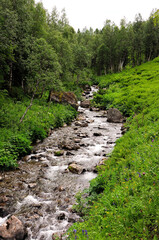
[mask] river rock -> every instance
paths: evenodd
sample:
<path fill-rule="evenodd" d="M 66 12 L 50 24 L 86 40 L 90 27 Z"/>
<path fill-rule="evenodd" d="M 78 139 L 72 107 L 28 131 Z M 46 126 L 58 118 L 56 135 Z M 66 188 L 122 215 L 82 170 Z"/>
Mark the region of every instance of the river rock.
<path fill-rule="evenodd" d="M 56 156 L 63 156 L 64 154 L 64 150 L 58 150 L 60 151 L 55 151 L 54 154 Z"/>
<path fill-rule="evenodd" d="M 90 93 L 91 89 L 91 86 L 87 84 L 84 86 L 84 90 L 87 91 L 89 91 Z"/>
<path fill-rule="evenodd" d="M 81 122 L 82 121 L 78 121 L 74 123 L 76 124 L 74 125 L 82 127 L 87 127 L 88 125 L 88 123 L 83 121 Z"/>
<path fill-rule="evenodd" d="M 125 127 L 124 124 L 121 128 L 121 134 L 123 135 L 128 131 L 128 127 Z"/>
<path fill-rule="evenodd" d="M 72 143 L 67 143 L 64 141 L 58 144 L 59 149 L 60 148 L 68 150 L 77 150 L 81 147 L 79 145 L 71 142 Z"/>
<path fill-rule="evenodd" d="M 72 92 L 58 92 L 51 90 L 49 94 L 49 96 L 48 101 L 52 101 L 58 103 L 62 103 L 69 104 L 77 110 L 78 108 L 78 102 L 76 97 L 74 93 Z"/>
<path fill-rule="evenodd" d="M 36 187 L 37 185 L 37 183 L 29 183 L 28 186 L 31 190 L 32 189 Z"/>
<path fill-rule="evenodd" d="M 88 136 L 88 134 L 86 133 L 78 133 L 77 136 L 81 138 L 87 138 Z"/>
<path fill-rule="evenodd" d="M 26 235 L 26 230 L 23 224 L 18 218 L 13 215 L 4 222 L 6 223 L 3 223 L 0 227 L 0 239 L 7 240 L 21 240 L 25 239 Z"/>
<path fill-rule="evenodd" d="M 77 138 L 75 138 L 74 141 L 76 143 L 80 143 L 81 139 Z"/>
<path fill-rule="evenodd" d="M 79 114 L 77 118 L 78 121 L 85 121 L 86 119 L 86 118 L 83 114 Z"/>
<path fill-rule="evenodd" d="M 90 111 L 100 111 L 100 109 L 95 107 L 90 107 Z"/>
<path fill-rule="evenodd" d="M 64 220 L 66 218 L 65 213 L 60 213 L 57 217 L 58 220 Z"/>
<path fill-rule="evenodd" d="M 8 209 L 5 205 L 4 203 L 4 206 L 1 207 L 0 205 L 0 217 L 4 218 L 5 217 L 9 214 Z"/>
<path fill-rule="evenodd" d="M 108 122 L 117 123 L 122 123 L 124 119 L 123 120 L 123 115 L 122 114 L 118 109 L 114 108 L 110 108 L 107 112 L 107 120 Z"/>
<path fill-rule="evenodd" d="M 92 134 L 95 136 L 102 136 L 102 133 L 96 132 Z"/>
<path fill-rule="evenodd" d="M 85 100 L 81 102 L 81 107 L 85 108 L 89 108 L 90 106 L 90 100 Z"/>
<path fill-rule="evenodd" d="M 90 93 L 89 89 L 88 91 L 87 89 L 84 93 L 87 95 L 91 94 Z"/>
<path fill-rule="evenodd" d="M 84 170 L 82 166 L 75 163 L 71 163 L 73 164 L 70 164 L 68 168 L 70 172 L 77 174 L 81 174 Z"/>

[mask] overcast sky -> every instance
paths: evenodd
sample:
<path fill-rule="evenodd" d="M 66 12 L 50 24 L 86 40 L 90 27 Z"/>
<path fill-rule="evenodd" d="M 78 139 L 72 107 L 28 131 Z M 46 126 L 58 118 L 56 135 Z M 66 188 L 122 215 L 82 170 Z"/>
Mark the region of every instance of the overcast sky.
<path fill-rule="evenodd" d="M 100 29 L 104 26 L 104 22 L 108 19 L 115 23 L 116 25 L 120 25 L 120 20 L 125 17 L 128 22 L 134 20 L 136 14 L 141 13 L 144 20 L 148 19 L 152 10 L 155 9 L 159 9 L 159 0 L 77 0 L 35 0 L 36 3 L 40 1 L 43 3 L 44 8 L 51 12 L 54 6 L 56 6 L 59 13 L 65 7 L 67 17 L 71 26 L 76 30 L 79 28 L 81 30 L 86 27 L 89 29 L 91 26 L 95 30 L 96 28 Z"/>

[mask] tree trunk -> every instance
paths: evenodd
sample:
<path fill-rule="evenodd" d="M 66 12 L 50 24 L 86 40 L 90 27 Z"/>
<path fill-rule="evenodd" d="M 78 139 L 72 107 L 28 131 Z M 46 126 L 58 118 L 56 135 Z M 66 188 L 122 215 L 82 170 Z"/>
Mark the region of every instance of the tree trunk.
<path fill-rule="evenodd" d="M 11 61 L 9 65 L 10 65 L 9 81 L 9 89 L 11 92 L 13 78 L 13 64 Z"/>
<path fill-rule="evenodd" d="M 35 91 L 34 91 L 29 105 L 26 109 L 23 115 L 20 120 L 20 123 L 23 123 L 21 122 L 25 119 L 24 118 L 26 115 L 28 111 L 31 107 L 36 93 L 38 88 L 39 82 L 39 80 L 36 85 Z"/>
<path fill-rule="evenodd" d="M 120 60 L 119 66 L 118 67 L 118 71 L 122 71 L 123 70 L 124 60 Z"/>

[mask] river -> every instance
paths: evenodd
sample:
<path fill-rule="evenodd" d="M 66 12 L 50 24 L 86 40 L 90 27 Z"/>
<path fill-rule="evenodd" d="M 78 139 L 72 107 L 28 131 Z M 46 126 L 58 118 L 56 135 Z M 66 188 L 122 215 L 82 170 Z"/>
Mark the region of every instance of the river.
<path fill-rule="evenodd" d="M 54 233 L 58 233 L 62 234 L 66 232 L 69 227 L 76 221 L 80 221 L 80 217 L 72 211 L 72 207 L 75 202 L 75 196 L 77 192 L 89 187 L 89 181 L 97 176 L 95 168 L 113 149 L 116 139 L 121 138 L 121 124 L 113 123 L 107 123 L 106 111 L 90 111 L 89 109 L 79 107 L 79 114 L 77 119 L 69 126 L 65 126 L 61 128 L 53 130 L 50 136 L 40 143 L 35 146 L 31 155 L 24 157 L 19 163 L 19 167 L 16 171 L 4 172 L 1 174 L 0 185 L 0 225 L 8 214 L 13 214 L 19 218 L 26 225 L 28 232 L 28 240 L 51 240 Z M 72 162 L 80 166 L 80 174 L 73 173 L 67 169 Z"/>

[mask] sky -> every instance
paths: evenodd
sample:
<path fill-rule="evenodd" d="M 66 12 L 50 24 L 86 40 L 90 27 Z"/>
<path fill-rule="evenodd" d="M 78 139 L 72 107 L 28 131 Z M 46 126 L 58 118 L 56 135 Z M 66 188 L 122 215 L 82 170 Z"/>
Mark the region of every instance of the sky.
<path fill-rule="evenodd" d="M 66 12 L 66 15 L 69 21 L 69 24 L 77 31 L 78 29 L 82 30 L 86 27 L 88 30 L 91 26 L 94 30 L 97 28 L 102 29 L 106 20 L 110 20 L 119 26 L 121 19 L 126 18 L 127 23 L 129 21 L 133 22 L 136 14 L 140 13 L 145 21 L 148 19 L 153 9 L 159 9 L 159 0 L 77 0 L 35 0 L 35 2 L 42 2 L 45 9 L 51 12 L 55 5 L 59 13 L 64 8 Z"/>

